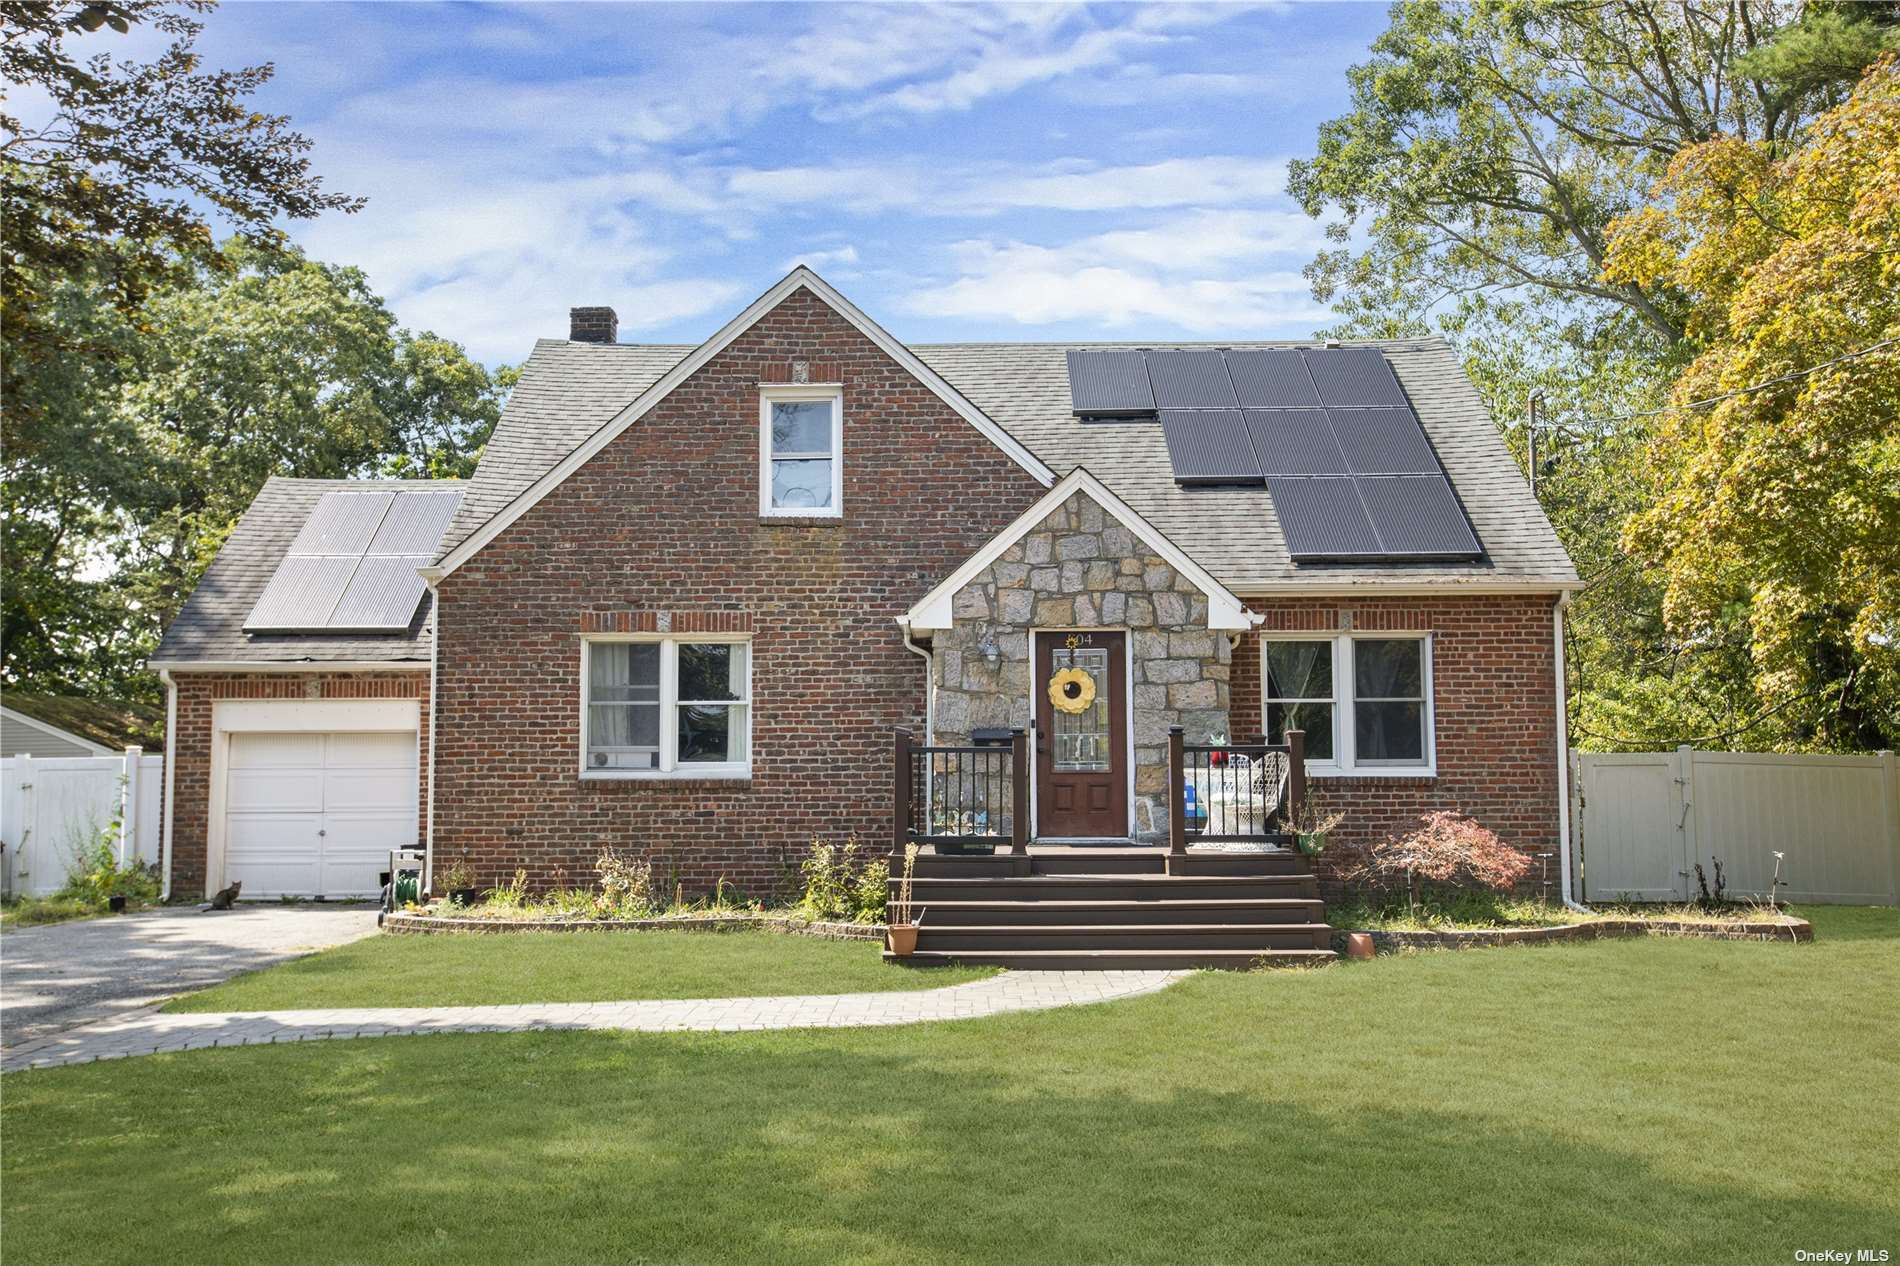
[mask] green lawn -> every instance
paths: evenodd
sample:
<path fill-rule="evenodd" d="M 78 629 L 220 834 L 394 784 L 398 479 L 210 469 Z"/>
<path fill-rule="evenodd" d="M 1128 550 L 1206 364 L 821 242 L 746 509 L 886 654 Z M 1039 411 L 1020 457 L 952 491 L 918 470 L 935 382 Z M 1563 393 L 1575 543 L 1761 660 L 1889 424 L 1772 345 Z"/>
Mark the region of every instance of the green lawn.
<path fill-rule="evenodd" d="M 169 1003 L 165 1010 L 188 1012 L 379 1006 L 468 1005 L 809 994 L 925 989 L 990 976 L 995 969 L 959 967 L 919 970 L 885 964 L 877 945 L 767 932 L 534 932 L 490 934 L 374 936 L 248 975 Z"/>
<path fill-rule="evenodd" d="M 1396 956 L 1317 971 L 1198 976 L 1161 994 L 1121 1003 L 934 1026 L 728 1035 L 453 1035 L 194 1052 L 5 1077 L 1 1251 L 8 1262 L 136 1261 L 247 1262 L 940 1262 L 1789 1263 L 1798 1248 L 1900 1248 L 1900 911 L 1819 910 L 1812 946 L 1659 939 Z"/>

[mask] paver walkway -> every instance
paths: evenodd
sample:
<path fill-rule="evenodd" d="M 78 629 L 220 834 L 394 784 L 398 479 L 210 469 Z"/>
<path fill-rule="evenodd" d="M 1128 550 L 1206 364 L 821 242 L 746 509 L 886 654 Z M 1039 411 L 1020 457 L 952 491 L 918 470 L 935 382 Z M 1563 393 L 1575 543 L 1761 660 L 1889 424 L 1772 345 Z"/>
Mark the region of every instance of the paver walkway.
<path fill-rule="evenodd" d="M 1179 971 L 1008 971 L 983 980 L 927 991 L 801 996 L 409 1008 L 364 1008 L 249 1012 L 160 1014 L 151 1011 L 44 1037 L 7 1051 L 0 1068 L 8 1071 L 172 1051 L 328 1039 L 458 1032 L 512 1032 L 550 1030 L 715 1031 L 878 1026 L 961 1019 L 1114 1000 L 1158 991 L 1189 973 Z"/>

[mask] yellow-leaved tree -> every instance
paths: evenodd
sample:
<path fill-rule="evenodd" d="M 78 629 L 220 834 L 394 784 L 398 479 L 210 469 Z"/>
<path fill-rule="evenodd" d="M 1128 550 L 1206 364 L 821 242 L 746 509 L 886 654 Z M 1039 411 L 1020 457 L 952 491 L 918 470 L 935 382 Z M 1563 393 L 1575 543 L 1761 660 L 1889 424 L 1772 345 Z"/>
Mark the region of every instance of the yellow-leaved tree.
<path fill-rule="evenodd" d="M 1848 101 L 1816 119 L 1803 145 L 1778 161 L 1759 144 L 1720 137 L 1680 151 L 1645 208 L 1611 225 L 1605 271 L 1609 279 L 1678 291 L 1690 300 L 1687 337 L 1694 355 L 1681 374 L 1647 453 L 1655 502 L 1625 525 L 1624 545 L 1659 568 L 1666 581 L 1665 616 L 1674 635 L 1689 643 L 1739 616 L 1749 627 L 1760 712 L 1732 738 L 1740 745 L 1849 749 L 1893 746 L 1900 737 L 1900 333 L 1900 62 L 1890 55 L 1872 66 Z"/>

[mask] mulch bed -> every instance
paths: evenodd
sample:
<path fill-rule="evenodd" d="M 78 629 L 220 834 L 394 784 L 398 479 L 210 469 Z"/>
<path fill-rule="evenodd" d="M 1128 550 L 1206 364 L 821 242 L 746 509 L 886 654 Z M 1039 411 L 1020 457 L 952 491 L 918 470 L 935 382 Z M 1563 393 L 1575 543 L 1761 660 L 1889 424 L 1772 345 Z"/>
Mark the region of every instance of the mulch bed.
<path fill-rule="evenodd" d="M 838 940 L 883 941 L 886 931 L 884 925 L 811 922 L 786 916 L 764 915 L 719 915 L 700 917 L 633 919 L 492 919 L 469 916 L 447 916 L 396 911 L 387 915 L 382 922 L 382 932 L 396 934 L 503 933 L 511 932 L 662 931 L 722 932 L 764 930 Z"/>
<path fill-rule="evenodd" d="M 1401 930 L 1364 929 L 1380 953 L 1406 949 L 1460 949 L 1522 944 L 1535 944 L 1650 935 L 1680 936 L 1745 941 L 1812 942 L 1814 935 L 1810 922 L 1789 915 L 1774 919 L 1728 922 L 1650 919 L 1606 919 L 1584 923 L 1543 927 L 1491 929 Z M 1335 930 L 1333 948 L 1344 954 L 1347 934 L 1358 929 Z"/>

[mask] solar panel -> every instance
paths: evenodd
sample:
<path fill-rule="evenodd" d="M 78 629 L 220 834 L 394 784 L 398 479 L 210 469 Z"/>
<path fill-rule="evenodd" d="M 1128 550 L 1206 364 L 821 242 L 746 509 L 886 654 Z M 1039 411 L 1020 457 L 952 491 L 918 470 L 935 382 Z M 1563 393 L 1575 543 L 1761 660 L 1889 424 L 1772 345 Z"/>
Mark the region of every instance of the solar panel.
<path fill-rule="evenodd" d="M 382 630 L 407 627 L 414 617 L 427 586 L 416 569 L 430 562 L 430 555 L 384 555 L 363 557 L 328 617 L 326 627 L 335 630 Z"/>
<path fill-rule="evenodd" d="M 1288 410 L 1247 410 L 1245 417 L 1261 470 L 1266 475 L 1346 474 L 1350 470 L 1324 411 L 1318 409 Z"/>
<path fill-rule="evenodd" d="M 1187 350 L 1183 351 L 1151 351 L 1146 354 L 1148 372 L 1153 388 L 1155 406 L 1161 410 L 1180 409 L 1235 409 L 1237 401 L 1221 352 L 1211 350 Z"/>
<path fill-rule="evenodd" d="M 1381 555 L 1381 544 L 1350 477 L 1272 477 L 1266 481 L 1290 557 L 1298 561 L 1362 558 Z"/>
<path fill-rule="evenodd" d="M 1152 414 L 1156 407 L 1143 354 L 1138 351 L 1086 351 L 1072 350 L 1067 353 L 1067 366 L 1072 398 L 1072 412 L 1078 416 L 1123 416 Z"/>
<path fill-rule="evenodd" d="M 1323 404 L 1330 408 L 1373 407 L 1408 408 L 1408 402 L 1384 356 L 1374 348 L 1308 348 L 1302 353 Z"/>
<path fill-rule="evenodd" d="M 1238 410 L 1163 411 L 1159 414 L 1176 483 L 1220 484 L 1259 483 L 1262 477 L 1242 414 Z"/>
<path fill-rule="evenodd" d="M 1415 558 L 1474 558 L 1482 550 L 1447 479 L 1441 474 L 1425 476 L 1384 476 L 1362 477 L 1356 480 L 1373 525 L 1388 556 Z"/>
<path fill-rule="evenodd" d="M 1440 474 L 1440 467 L 1418 421 L 1409 409 L 1385 408 L 1328 410 L 1327 414 L 1350 471 L 1357 474 Z"/>
<path fill-rule="evenodd" d="M 413 622 L 427 588 L 416 570 L 428 564 L 461 497 L 460 491 L 399 490 L 370 492 L 338 491 L 321 495 L 245 621 L 249 632 L 401 632 Z"/>
<path fill-rule="evenodd" d="M 1230 350 L 1225 353 L 1226 364 L 1240 406 L 1244 408 L 1291 408 L 1318 407 L 1321 401 L 1299 351 L 1289 349 L 1250 349 Z"/>
<path fill-rule="evenodd" d="M 459 504 L 461 494 L 457 492 L 422 493 L 405 491 L 395 497 L 365 552 L 372 555 L 432 555 Z"/>

